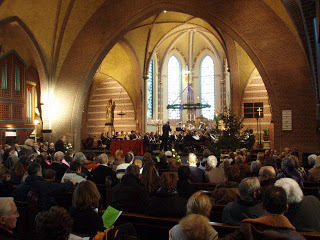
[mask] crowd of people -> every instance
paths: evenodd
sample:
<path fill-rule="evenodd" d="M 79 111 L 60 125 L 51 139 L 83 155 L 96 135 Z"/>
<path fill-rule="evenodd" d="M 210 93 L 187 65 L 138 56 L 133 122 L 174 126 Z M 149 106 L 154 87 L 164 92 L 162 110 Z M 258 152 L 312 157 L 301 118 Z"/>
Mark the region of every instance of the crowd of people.
<path fill-rule="evenodd" d="M 161 152 L 158 157 L 146 152 L 142 158 L 136 156 L 131 152 L 124 154 L 121 150 L 117 150 L 113 160 L 106 154 L 95 155 L 91 153 L 74 152 L 65 148 L 66 138 L 62 137 L 56 144 L 38 144 L 29 138 L 22 146 L 4 146 L 1 155 L 0 174 L 0 239 L 20 239 L 13 233 L 19 214 L 14 201 L 27 201 L 30 190 L 38 194 L 37 202 L 40 212 L 35 220 L 37 239 L 77 239 L 77 235 L 100 236 L 104 239 L 130 239 L 136 235 L 133 225 L 129 223 L 115 226 L 105 230 L 99 210 L 103 209 L 101 197 L 96 185 L 110 183 L 112 199 L 111 206 L 121 211 L 146 214 L 152 216 L 181 218 L 180 222 L 169 231 L 169 238 L 173 240 L 178 239 L 218 239 L 218 233 L 210 226 L 209 221 L 213 218 L 212 211 L 213 204 L 223 204 L 222 222 L 238 226 L 240 228 L 222 239 L 305 239 L 296 231 L 311 232 L 320 232 L 320 202 L 316 196 L 305 196 L 302 191 L 305 181 L 319 182 L 320 178 L 320 156 L 312 154 L 308 158 L 309 167 L 301 168 L 297 152 L 287 148 L 283 153 L 279 154 L 272 150 L 268 150 L 255 156 L 245 149 L 241 149 L 219 156 L 213 156 L 209 150 L 205 149 L 200 156 L 190 152 L 186 165 L 176 160 L 171 151 Z M 57 196 L 63 196 L 72 191 L 72 203 L 67 210 L 57 206 Z M 213 183 L 215 188 L 211 193 L 200 192 L 195 183 Z"/>

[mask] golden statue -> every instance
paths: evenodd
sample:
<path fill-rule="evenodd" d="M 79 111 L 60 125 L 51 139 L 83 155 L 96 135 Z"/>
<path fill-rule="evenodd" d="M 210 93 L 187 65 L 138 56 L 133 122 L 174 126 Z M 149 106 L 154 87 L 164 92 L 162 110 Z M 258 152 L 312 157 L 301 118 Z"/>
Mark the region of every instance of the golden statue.
<path fill-rule="evenodd" d="M 105 125 L 109 125 L 113 126 L 114 120 L 114 116 L 115 106 L 116 108 L 115 102 L 112 102 L 112 99 L 110 99 L 107 106 L 106 107 L 106 120 L 107 120 Z"/>

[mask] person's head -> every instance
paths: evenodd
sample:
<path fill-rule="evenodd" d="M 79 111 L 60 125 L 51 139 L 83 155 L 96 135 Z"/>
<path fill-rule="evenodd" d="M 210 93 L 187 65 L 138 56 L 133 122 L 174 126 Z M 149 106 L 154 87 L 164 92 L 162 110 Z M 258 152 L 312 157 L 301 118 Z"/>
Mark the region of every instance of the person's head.
<path fill-rule="evenodd" d="M 235 161 L 237 163 L 243 163 L 243 156 L 239 154 L 239 155 L 236 156 Z"/>
<path fill-rule="evenodd" d="M 74 161 L 80 162 L 82 165 L 86 160 L 86 156 L 81 152 L 77 152 L 74 156 Z"/>
<path fill-rule="evenodd" d="M 207 158 L 211 155 L 211 151 L 208 149 L 204 149 L 203 153 L 203 157 L 206 158 Z"/>
<path fill-rule="evenodd" d="M 210 199 L 208 195 L 200 191 L 195 193 L 188 199 L 187 206 L 187 214 L 198 214 L 202 215 L 208 218 L 211 212 L 212 204 Z"/>
<path fill-rule="evenodd" d="M 318 163 L 317 159 L 317 155 L 313 154 L 312 154 L 308 156 L 308 164 L 311 166 L 317 165 Z"/>
<path fill-rule="evenodd" d="M 25 141 L 25 145 L 28 146 L 33 147 L 34 145 L 34 140 L 29 138 L 30 139 L 26 139 Z"/>
<path fill-rule="evenodd" d="M 274 179 L 276 176 L 276 172 L 274 168 L 275 167 L 269 166 L 263 166 L 265 167 L 261 167 L 259 171 L 259 181 L 261 182 L 266 181 L 270 179 Z"/>
<path fill-rule="evenodd" d="M 197 157 L 194 153 L 190 153 L 188 157 L 188 162 L 189 166 L 196 166 L 197 162 Z"/>
<path fill-rule="evenodd" d="M 197 214 L 190 214 L 180 220 L 179 223 L 181 234 L 183 235 L 184 239 L 193 240 L 211 240 L 216 238 L 217 237 L 217 233 L 212 227 L 209 223 L 209 219 L 207 217 Z"/>
<path fill-rule="evenodd" d="M 0 198 L 0 227 L 5 229 L 8 230 L 14 229 L 16 226 L 18 216 L 19 218 L 19 213 L 15 204 L 12 197 L 7 197 L 3 198 Z"/>
<path fill-rule="evenodd" d="M 98 157 L 98 162 L 101 164 L 108 164 L 109 161 L 108 158 L 107 154 L 103 153 L 104 154 L 100 154 Z"/>
<path fill-rule="evenodd" d="M 87 209 L 91 207 L 93 208 L 97 208 L 99 206 L 99 202 L 101 197 L 99 192 L 95 184 L 91 181 L 84 181 L 80 183 L 79 183 L 75 189 L 73 193 L 72 202 L 72 206 L 76 208 L 79 208 L 83 210 Z"/>
<path fill-rule="evenodd" d="M 134 163 L 133 164 L 138 166 L 140 170 L 141 167 L 142 169 L 142 160 L 138 159 L 134 160 Z"/>
<path fill-rule="evenodd" d="M 172 160 L 169 164 L 169 171 L 172 172 L 178 172 L 178 170 L 182 164 L 180 164 L 182 163 L 175 160 L 173 162 Z"/>
<path fill-rule="evenodd" d="M 167 156 L 163 153 L 162 152 L 159 156 L 160 162 L 163 163 L 167 163 Z"/>
<path fill-rule="evenodd" d="M 251 201 L 255 200 L 259 197 L 260 193 L 260 183 L 257 177 L 249 177 L 242 180 L 239 185 L 240 198 L 243 200 L 247 201 Z"/>
<path fill-rule="evenodd" d="M 130 163 L 131 164 L 134 160 L 134 154 L 132 152 L 128 152 L 125 157 L 125 163 Z"/>
<path fill-rule="evenodd" d="M 239 180 L 240 175 L 240 171 L 239 167 L 235 165 L 232 165 L 228 167 L 225 170 L 225 177 L 226 177 L 228 181 L 238 182 Z"/>
<path fill-rule="evenodd" d="M 42 176 L 42 171 L 41 166 L 40 164 L 36 162 L 31 162 L 33 163 L 30 163 L 27 169 L 29 177 L 30 176 Z"/>
<path fill-rule="evenodd" d="M 68 240 L 70 234 L 72 230 L 73 220 L 65 209 L 61 207 L 54 206 L 48 211 L 44 211 L 39 213 L 35 219 L 37 236 L 37 240 Z"/>
<path fill-rule="evenodd" d="M 210 170 L 216 168 L 217 164 L 217 162 L 218 162 L 216 157 L 213 155 L 209 156 L 207 159 L 207 163 L 206 165 L 208 170 Z"/>
<path fill-rule="evenodd" d="M 71 163 L 70 166 L 69 170 L 73 172 L 80 173 L 81 173 L 81 166 L 80 162 L 75 162 L 75 161 Z"/>
<path fill-rule="evenodd" d="M 189 167 L 187 166 L 181 166 L 180 168 L 179 166 L 178 172 L 178 176 L 179 180 L 184 181 L 185 181 L 189 180 L 191 173 L 191 171 Z"/>
<path fill-rule="evenodd" d="M 143 166 L 148 162 L 153 162 L 152 155 L 148 152 L 146 152 L 143 156 L 142 163 L 143 161 Z"/>
<path fill-rule="evenodd" d="M 263 206 L 268 213 L 273 214 L 282 214 L 287 211 L 288 207 L 287 200 L 287 196 L 285 191 L 283 188 L 275 186 L 269 186 L 264 192 L 262 199 Z"/>
<path fill-rule="evenodd" d="M 24 167 L 22 163 L 19 161 L 18 161 L 14 163 L 13 170 L 18 176 L 23 176 L 23 175 L 25 171 L 24 172 Z"/>
<path fill-rule="evenodd" d="M 122 162 L 120 163 L 124 162 L 124 155 L 122 150 L 117 150 L 115 153 L 115 161 L 119 163 Z"/>
<path fill-rule="evenodd" d="M 54 182 L 56 175 L 56 171 L 52 169 L 46 169 L 45 173 L 45 177 L 43 177 L 47 180 L 53 180 Z"/>
<path fill-rule="evenodd" d="M 294 179 L 290 178 L 282 178 L 278 180 L 277 180 L 274 185 L 280 187 L 281 187 L 285 190 L 287 197 L 288 204 L 292 204 L 299 203 L 303 200 L 304 195 L 299 185 Z"/>
<path fill-rule="evenodd" d="M 67 140 L 67 139 L 65 135 L 64 135 L 60 137 L 60 139 L 64 144 Z"/>
<path fill-rule="evenodd" d="M 262 152 L 258 152 L 257 155 L 257 160 L 261 162 L 263 162 L 264 158 L 264 153 Z"/>
<path fill-rule="evenodd" d="M 262 165 L 261 165 L 260 161 L 253 161 L 250 166 L 250 172 L 251 172 L 253 176 L 257 176 L 259 175 L 259 171 Z"/>
<path fill-rule="evenodd" d="M 130 165 L 126 168 L 125 173 L 127 175 L 131 174 L 138 178 L 140 177 L 140 170 L 138 166 L 133 164 Z"/>
<path fill-rule="evenodd" d="M 64 153 L 60 151 L 56 152 L 54 155 L 54 160 L 53 158 L 54 162 L 56 162 L 61 163 L 64 158 Z"/>
<path fill-rule="evenodd" d="M 161 188 L 169 191 L 175 189 L 177 187 L 177 183 L 178 177 L 176 173 L 170 172 L 163 172 L 160 179 L 160 186 Z"/>
<path fill-rule="evenodd" d="M 282 168 L 286 168 L 290 171 L 293 171 L 294 170 L 296 166 L 296 162 L 294 158 L 292 156 L 288 156 L 282 159 Z"/>

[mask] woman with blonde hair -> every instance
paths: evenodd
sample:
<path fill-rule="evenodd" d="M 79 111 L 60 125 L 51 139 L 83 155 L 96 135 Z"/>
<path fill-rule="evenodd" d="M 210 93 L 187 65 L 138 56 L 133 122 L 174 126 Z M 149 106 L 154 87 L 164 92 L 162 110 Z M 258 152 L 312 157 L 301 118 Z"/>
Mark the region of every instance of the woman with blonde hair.
<path fill-rule="evenodd" d="M 173 229 L 170 230 L 169 235 L 169 240 L 217 240 L 218 238 L 218 234 L 215 230 L 210 224 L 208 218 L 202 215 L 198 214 L 190 214 L 179 221 L 179 224 L 180 228 L 177 236 L 177 232 L 173 231 Z"/>
<path fill-rule="evenodd" d="M 78 184 L 73 193 L 72 203 L 72 207 L 70 208 L 69 212 L 74 222 L 73 227 L 73 232 L 83 234 L 90 234 L 88 235 L 94 234 L 99 231 L 103 231 L 104 229 L 102 219 L 98 213 L 98 209 L 101 197 L 99 192 L 95 184 L 91 181 L 83 181 Z"/>
<path fill-rule="evenodd" d="M 189 199 L 187 203 L 187 215 L 192 215 L 196 214 L 199 216 L 201 215 L 207 219 L 206 222 L 207 224 L 209 221 L 209 217 L 211 212 L 212 206 L 212 204 L 210 198 L 204 193 L 199 191 L 195 193 L 194 193 Z M 183 240 L 187 238 L 183 237 L 181 226 L 179 221 L 179 224 L 174 226 L 169 232 L 170 239 L 173 240 Z"/>

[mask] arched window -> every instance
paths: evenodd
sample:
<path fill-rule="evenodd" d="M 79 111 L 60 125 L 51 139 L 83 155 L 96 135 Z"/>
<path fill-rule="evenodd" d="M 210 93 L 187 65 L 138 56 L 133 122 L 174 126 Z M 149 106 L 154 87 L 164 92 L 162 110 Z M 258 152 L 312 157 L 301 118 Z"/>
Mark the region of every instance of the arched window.
<path fill-rule="evenodd" d="M 168 104 L 181 104 L 181 94 L 180 96 L 181 90 L 181 64 L 179 60 L 176 56 L 171 56 L 168 62 Z M 181 117 L 181 113 L 180 109 L 169 109 L 168 112 L 168 119 L 180 119 Z"/>
<path fill-rule="evenodd" d="M 154 82 L 154 60 L 152 59 L 149 66 L 148 76 L 147 89 L 147 115 L 148 119 L 152 119 L 153 117 L 153 112 L 154 106 L 153 97 L 154 88 L 153 90 Z"/>
<path fill-rule="evenodd" d="M 204 104 L 208 104 L 212 106 L 209 108 L 205 108 L 201 110 L 201 113 L 205 118 L 212 119 L 214 118 L 215 110 L 215 99 L 214 70 L 214 64 L 213 60 L 210 56 L 206 55 L 203 59 L 200 64 L 200 89 L 201 103 Z"/>

